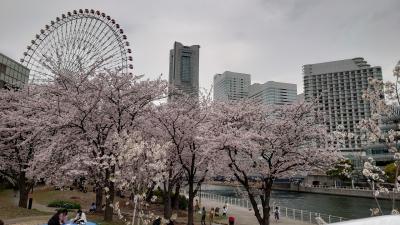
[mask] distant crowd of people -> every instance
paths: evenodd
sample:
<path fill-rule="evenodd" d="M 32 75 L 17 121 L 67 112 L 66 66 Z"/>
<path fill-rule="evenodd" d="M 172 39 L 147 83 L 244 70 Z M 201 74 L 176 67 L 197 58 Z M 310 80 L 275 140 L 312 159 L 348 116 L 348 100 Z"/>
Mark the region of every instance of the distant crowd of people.
<path fill-rule="evenodd" d="M 201 225 L 207 225 L 206 221 L 207 215 L 208 214 L 208 221 L 210 225 L 213 223 L 215 218 L 221 216 L 220 213 L 220 208 L 218 207 L 212 207 L 209 212 L 210 213 L 207 213 L 206 208 L 203 206 L 200 210 L 200 205 L 197 199 L 196 200 L 195 207 L 195 211 L 200 213 L 201 215 Z M 235 217 L 231 216 L 228 217 L 228 205 L 226 201 L 225 203 L 222 207 L 222 218 L 228 218 L 228 224 L 230 225 L 234 225 L 235 221 Z M 275 222 L 278 222 L 280 219 L 280 210 L 278 206 L 277 206 L 275 207 L 274 207 L 272 212 L 274 217 Z"/>
<path fill-rule="evenodd" d="M 212 207 L 209 212 L 208 215 L 208 221 L 210 225 L 213 223 L 215 218 L 218 217 L 222 216 L 222 218 L 227 218 L 228 210 L 228 205 L 225 201 L 225 203 L 222 207 L 222 210 L 218 207 Z M 200 205 L 198 200 L 196 199 L 195 207 L 195 211 L 201 214 L 201 225 L 206 225 L 206 221 L 207 213 L 206 208 L 203 206 L 200 210 Z M 232 216 L 228 218 L 229 225 L 234 225 L 235 218 Z M 220 214 L 221 212 L 222 211 L 222 215 Z"/>

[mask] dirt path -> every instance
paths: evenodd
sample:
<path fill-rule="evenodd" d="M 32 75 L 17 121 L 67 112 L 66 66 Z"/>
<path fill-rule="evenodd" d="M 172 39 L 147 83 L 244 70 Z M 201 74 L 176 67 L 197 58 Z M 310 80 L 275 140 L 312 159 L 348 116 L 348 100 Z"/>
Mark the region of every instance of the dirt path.
<path fill-rule="evenodd" d="M 33 200 L 32 207 L 32 208 L 37 210 L 43 212 L 55 213 L 56 209 L 54 208 L 48 207 L 45 205 L 35 202 L 35 200 Z M 14 201 L 15 205 L 18 205 L 19 195 L 18 193 L 17 196 L 13 198 L 13 203 Z"/>
<path fill-rule="evenodd" d="M 31 217 L 27 217 L 12 219 L 4 221 L 5 223 L 5 225 L 41 225 L 47 223 L 48 219 L 49 221 L 49 216 L 33 216 Z"/>

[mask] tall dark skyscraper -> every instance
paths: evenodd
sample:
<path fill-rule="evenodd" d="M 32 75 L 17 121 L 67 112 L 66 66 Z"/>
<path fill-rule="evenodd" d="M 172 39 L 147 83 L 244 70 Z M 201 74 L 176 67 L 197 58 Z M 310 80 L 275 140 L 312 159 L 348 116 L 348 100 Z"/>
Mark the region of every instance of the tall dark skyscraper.
<path fill-rule="evenodd" d="M 187 94 L 198 95 L 199 85 L 199 45 L 185 46 L 178 42 L 174 42 L 174 48 L 170 50 L 170 55 L 169 78 L 169 85 L 178 89 L 182 91 Z"/>

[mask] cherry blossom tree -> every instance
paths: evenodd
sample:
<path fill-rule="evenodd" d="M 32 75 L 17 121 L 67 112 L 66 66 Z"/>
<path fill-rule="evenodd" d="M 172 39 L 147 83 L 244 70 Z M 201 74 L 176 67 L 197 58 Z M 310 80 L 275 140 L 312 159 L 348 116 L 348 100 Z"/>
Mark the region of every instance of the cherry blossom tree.
<path fill-rule="evenodd" d="M 165 152 L 165 159 L 163 162 L 165 163 L 160 172 L 162 175 L 162 179 L 160 180 L 163 190 L 163 197 L 164 201 L 163 206 L 164 210 L 164 218 L 168 219 L 172 216 L 173 202 L 172 196 L 174 187 L 176 191 L 175 196 L 179 196 L 179 188 L 182 182 L 183 172 L 180 165 L 178 156 L 175 153 L 174 149 L 174 145 L 170 144 Z M 149 137 L 156 139 L 160 144 L 165 143 L 170 143 L 171 138 L 165 133 L 165 128 L 161 127 L 160 120 L 163 116 L 159 107 L 167 107 L 164 105 L 154 105 L 153 109 L 153 113 L 146 114 L 148 115 L 141 124 L 142 130 Z M 156 183 L 149 187 L 154 189 Z M 152 198 L 150 194 L 146 198 Z M 153 190 L 148 190 L 150 192 Z"/>
<path fill-rule="evenodd" d="M 210 100 L 208 96 L 202 96 L 198 98 L 183 94 L 178 96 L 174 96 L 173 100 L 165 104 L 158 106 L 153 116 L 157 121 L 156 125 L 162 132 L 165 139 L 171 143 L 170 152 L 174 157 L 170 157 L 172 163 L 171 167 L 178 165 L 182 171 L 188 186 L 188 217 L 187 224 L 193 224 L 193 218 L 194 214 L 193 203 L 195 197 L 201 185 L 204 181 L 209 173 L 215 158 L 211 149 L 207 148 L 206 141 L 203 137 L 205 132 L 204 128 L 209 119 L 210 107 Z M 168 175 L 170 179 L 172 177 Z"/>
<path fill-rule="evenodd" d="M 94 74 L 90 72 L 86 73 L 63 74 L 56 78 L 56 82 L 47 86 L 48 99 L 53 103 L 50 114 L 58 115 L 57 129 L 52 135 L 52 143 L 41 151 L 41 156 L 48 155 L 47 160 L 64 160 L 63 167 L 58 169 L 62 174 L 81 175 L 86 175 L 96 180 L 98 197 L 102 197 L 103 189 L 106 193 L 104 220 L 108 221 L 112 220 L 114 196 L 116 191 L 115 180 L 116 173 L 119 169 L 118 161 L 122 153 L 114 137 L 127 137 L 139 129 L 138 118 L 147 112 L 147 109 L 153 101 L 163 97 L 166 86 L 166 82 L 160 79 L 152 81 L 148 80 L 143 80 L 138 76 L 110 72 L 105 74 Z M 35 168 L 44 168 L 39 161 L 35 161 Z"/>
<path fill-rule="evenodd" d="M 396 214 L 400 213 L 396 209 L 395 193 L 400 192 L 399 177 L 400 155 L 399 147 L 400 131 L 398 124 L 384 126 L 384 124 L 393 120 L 395 121 L 399 115 L 398 111 L 400 104 L 400 97 L 399 93 L 400 89 L 400 61 L 396 66 L 393 72 L 395 81 L 384 82 L 381 80 L 369 78 L 369 84 L 367 89 L 363 95 L 363 99 L 371 104 L 371 117 L 361 120 L 358 126 L 362 132 L 361 137 L 364 141 L 364 145 L 379 145 L 387 149 L 392 154 L 395 167 L 395 176 L 392 192 L 392 214 Z M 386 180 L 384 172 L 382 169 L 374 165 L 375 161 L 371 158 L 364 162 L 363 174 L 367 179 L 371 186 L 373 194 L 378 206 L 379 214 L 383 214 L 377 199 L 380 193 L 389 193 L 389 190 L 381 184 Z"/>
<path fill-rule="evenodd" d="M 46 113 L 46 105 L 43 96 L 45 95 L 41 86 L 32 86 L 26 85 L 23 89 L 17 90 L 0 90 L 0 172 L 10 179 L 19 188 L 19 207 L 27 208 L 28 194 L 33 188 L 34 180 L 27 175 L 30 167 L 29 164 L 35 158 L 35 154 L 45 141 L 45 130 L 50 118 Z"/>
<path fill-rule="evenodd" d="M 125 137 L 117 137 L 115 141 L 121 151 L 118 160 L 118 169 L 115 174 L 115 182 L 119 189 L 124 191 L 130 193 L 133 198 L 133 205 L 134 207 L 132 219 L 132 224 L 135 224 L 136 216 L 141 219 L 145 219 L 144 216 L 145 213 L 142 209 L 139 214 L 136 210 L 145 204 L 146 190 L 154 183 L 158 183 L 162 180 L 164 168 L 166 164 L 166 151 L 170 143 L 166 142 L 161 143 L 154 138 L 150 138 L 142 133 L 137 132 L 130 135 L 130 137 L 126 137 L 126 133 L 121 135 Z M 113 205 L 118 207 L 118 204 Z"/>
<path fill-rule="evenodd" d="M 334 144 L 335 140 L 323 125 L 321 115 L 316 112 L 311 104 L 302 102 L 291 105 L 277 106 L 270 105 L 266 106 L 256 104 L 250 101 L 239 101 L 235 102 L 216 102 L 213 108 L 212 121 L 208 138 L 213 148 L 221 157 L 219 161 L 221 166 L 229 170 L 231 175 L 239 182 L 244 189 L 250 201 L 256 217 L 260 225 L 268 225 L 271 208 L 270 203 L 272 184 L 276 178 L 289 177 L 295 175 L 303 175 L 313 170 L 328 168 L 341 158 L 340 154 Z M 257 182 L 252 183 L 250 177 L 257 177 Z M 257 206 L 261 203 L 261 209 Z"/>

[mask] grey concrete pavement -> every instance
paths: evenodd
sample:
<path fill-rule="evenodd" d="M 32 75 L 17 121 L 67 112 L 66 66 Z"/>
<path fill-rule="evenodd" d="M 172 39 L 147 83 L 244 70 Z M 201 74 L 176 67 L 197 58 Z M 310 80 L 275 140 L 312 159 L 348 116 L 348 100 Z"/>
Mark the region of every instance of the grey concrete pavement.
<path fill-rule="evenodd" d="M 254 217 L 254 212 L 242 207 L 232 205 L 228 205 L 228 217 L 230 216 L 234 216 L 235 218 L 235 225 L 258 225 L 258 222 L 255 216 Z M 290 219 L 283 217 L 277 222 L 272 218 L 271 219 L 271 224 L 286 225 L 309 225 L 311 224 L 307 223 Z M 202 198 L 201 202 L 202 206 L 206 207 L 208 213 L 213 206 L 213 208 L 218 207 L 222 209 L 223 205 L 222 203 L 215 201 L 207 199 Z"/>

